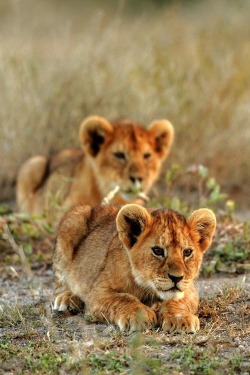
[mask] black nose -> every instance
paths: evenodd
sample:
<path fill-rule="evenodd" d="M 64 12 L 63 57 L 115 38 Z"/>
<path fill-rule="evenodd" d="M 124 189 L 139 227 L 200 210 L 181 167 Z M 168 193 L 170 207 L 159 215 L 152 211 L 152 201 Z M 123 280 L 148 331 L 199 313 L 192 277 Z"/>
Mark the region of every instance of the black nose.
<path fill-rule="evenodd" d="M 134 184 L 136 181 L 141 182 L 142 182 L 142 177 L 140 177 L 130 176 L 130 179 Z"/>
<path fill-rule="evenodd" d="M 176 284 L 183 279 L 183 276 L 176 276 L 169 274 L 168 273 L 169 278 Z"/>

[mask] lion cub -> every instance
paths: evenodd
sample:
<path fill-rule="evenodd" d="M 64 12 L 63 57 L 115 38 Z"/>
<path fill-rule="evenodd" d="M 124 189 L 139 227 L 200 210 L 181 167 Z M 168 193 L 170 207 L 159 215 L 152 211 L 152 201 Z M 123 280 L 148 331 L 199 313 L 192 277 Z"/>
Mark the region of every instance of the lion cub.
<path fill-rule="evenodd" d="M 154 120 L 146 130 L 138 124 L 128 120 L 112 124 L 102 117 L 92 116 L 84 120 L 80 127 L 79 136 L 82 149 L 71 149 L 65 150 L 50 158 L 43 156 L 35 156 L 27 160 L 20 169 L 17 180 L 17 202 L 21 210 L 33 214 L 41 214 L 45 210 L 49 211 L 54 202 L 65 210 L 77 204 L 84 203 L 92 205 L 100 204 L 105 196 L 117 186 L 121 189 L 112 203 L 119 205 L 134 201 L 140 193 L 146 194 L 158 177 L 162 163 L 170 151 L 174 135 L 173 127 L 168 120 Z"/>
<path fill-rule="evenodd" d="M 211 243 L 216 225 L 215 215 L 208 209 L 200 209 L 196 211 L 186 220 L 183 216 L 172 210 L 166 209 L 147 209 L 136 204 L 127 204 L 120 209 L 111 206 L 95 207 L 80 205 L 69 211 L 63 218 L 60 224 L 54 255 L 54 269 L 57 281 L 54 309 L 60 311 L 64 311 L 68 309 L 77 309 L 83 301 L 87 311 L 102 322 L 109 322 L 116 325 L 122 330 L 141 330 L 156 324 L 160 325 L 164 330 L 175 331 L 196 332 L 199 328 L 199 321 L 196 315 L 198 306 L 198 294 L 193 281 L 197 278 L 203 255 Z"/>

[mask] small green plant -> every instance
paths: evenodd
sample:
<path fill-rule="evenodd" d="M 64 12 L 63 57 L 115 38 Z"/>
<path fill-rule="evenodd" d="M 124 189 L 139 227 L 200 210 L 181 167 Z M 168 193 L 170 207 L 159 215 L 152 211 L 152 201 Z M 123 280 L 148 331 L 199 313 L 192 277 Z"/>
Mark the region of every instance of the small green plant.
<path fill-rule="evenodd" d="M 243 359 L 241 356 L 237 356 L 234 358 L 229 360 L 229 367 L 231 371 L 231 373 L 232 375 L 236 373 L 242 373 L 241 368 L 241 366 Z"/>
<path fill-rule="evenodd" d="M 235 369 L 239 370 L 241 366 L 242 359 L 238 356 L 226 361 L 213 353 L 203 352 L 203 350 L 194 346 L 191 345 L 187 346 L 183 346 L 173 351 L 169 359 L 176 361 L 178 370 L 191 375 L 221 375 L 225 370 L 227 374 L 233 374 Z"/>
<path fill-rule="evenodd" d="M 90 354 L 86 359 L 84 365 L 84 369 L 86 370 L 93 371 L 89 373 L 92 373 L 104 374 L 109 373 L 120 373 L 127 369 L 131 360 L 131 358 L 124 354 L 120 355 L 114 352 L 110 352 L 100 355 L 94 354 Z"/>
<path fill-rule="evenodd" d="M 217 209 L 222 206 L 226 212 L 231 215 L 234 211 L 235 206 L 232 201 L 226 201 L 227 195 L 221 192 L 221 188 L 214 178 L 210 176 L 208 168 L 202 165 L 195 165 L 185 168 L 178 164 L 173 164 L 166 173 L 165 178 L 165 187 L 162 188 L 159 199 L 153 200 L 153 204 L 159 205 L 164 205 L 172 209 L 187 213 L 194 207 L 209 207 L 213 209 Z"/>
<path fill-rule="evenodd" d="M 202 267 L 202 273 L 205 275 L 210 275 L 217 272 L 243 273 L 250 270 L 250 233 L 249 228 L 250 222 L 248 221 L 243 223 L 235 222 L 230 220 L 230 222 L 220 226 L 219 227 L 216 234 L 215 243 L 212 249 L 208 253 L 205 261 Z"/>
<path fill-rule="evenodd" d="M 30 372 L 32 373 L 36 373 L 51 374 L 56 373 L 61 366 L 66 363 L 67 359 L 67 358 L 66 354 L 58 354 L 55 352 L 49 353 L 42 350 L 35 350 L 25 356 L 25 360 L 26 364 L 25 364 Z"/>
<path fill-rule="evenodd" d="M 35 374 L 57 374 L 60 367 L 66 363 L 67 359 L 67 355 L 64 353 L 58 353 L 49 343 L 42 340 L 38 340 L 37 342 L 26 340 L 24 345 L 16 345 L 11 340 L 6 338 L 0 342 L 0 349 L 1 353 L 0 362 L 1 369 L 6 372 L 8 372 L 8 367 L 7 363 L 11 361 L 15 363 L 17 367 L 21 369 L 21 371 L 15 373 L 22 374 L 26 374 L 30 373 Z"/>
<path fill-rule="evenodd" d="M 23 213 L 15 213 L 5 205 L 3 210 L 2 208 L 2 214 L 0 218 L 0 244 L 3 251 L 0 254 L 0 259 L 3 266 L 11 257 L 11 264 L 13 265 L 22 263 L 24 272 L 30 275 L 31 273 L 30 267 L 32 262 L 38 260 L 44 260 L 49 257 L 51 259 L 51 251 L 53 247 L 52 240 L 55 229 L 46 221 L 45 217 L 39 216 L 34 216 Z M 46 243 L 46 246 L 41 246 L 42 242 Z"/>

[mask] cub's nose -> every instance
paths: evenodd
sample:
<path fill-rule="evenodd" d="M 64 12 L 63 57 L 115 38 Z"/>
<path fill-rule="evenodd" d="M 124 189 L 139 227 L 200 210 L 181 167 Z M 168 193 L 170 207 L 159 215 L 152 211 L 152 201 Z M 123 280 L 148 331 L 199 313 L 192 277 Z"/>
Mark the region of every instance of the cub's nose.
<path fill-rule="evenodd" d="M 183 276 L 176 276 L 169 274 L 168 273 L 169 278 L 176 284 L 183 279 Z"/>
<path fill-rule="evenodd" d="M 131 181 L 135 184 L 139 182 L 140 184 L 142 182 L 143 178 L 141 177 L 135 176 L 131 176 L 129 177 Z"/>

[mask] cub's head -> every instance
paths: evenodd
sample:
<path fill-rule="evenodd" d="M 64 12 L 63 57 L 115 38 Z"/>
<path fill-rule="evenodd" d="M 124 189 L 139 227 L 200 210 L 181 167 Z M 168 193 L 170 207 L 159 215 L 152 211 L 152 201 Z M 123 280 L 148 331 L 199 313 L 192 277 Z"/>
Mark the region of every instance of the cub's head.
<path fill-rule="evenodd" d="M 128 204 L 121 208 L 118 214 L 116 221 L 119 237 L 128 252 L 133 274 L 137 284 L 151 291 L 163 300 L 182 298 L 185 291 L 189 289 L 193 281 L 198 275 L 199 270 L 204 253 L 210 245 L 215 231 L 216 223 L 216 219 L 214 213 L 208 209 L 201 209 L 194 211 L 190 217 L 186 219 L 175 211 L 166 209 L 156 210 L 150 212 L 141 206 L 134 204 Z"/>
<path fill-rule="evenodd" d="M 118 185 L 120 188 L 120 199 L 117 203 L 122 203 L 134 200 L 139 193 L 147 193 L 158 176 L 160 171 L 161 164 L 167 156 L 170 150 L 173 141 L 174 133 L 173 127 L 169 121 L 165 120 L 156 120 L 149 125 L 148 130 L 131 121 L 127 120 L 112 124 L 102 117 L 92 116 L 83 121 L 80 128 L 80 142 L 91 164 L 99 185 L 100 190 L 104 197 Z"/>

